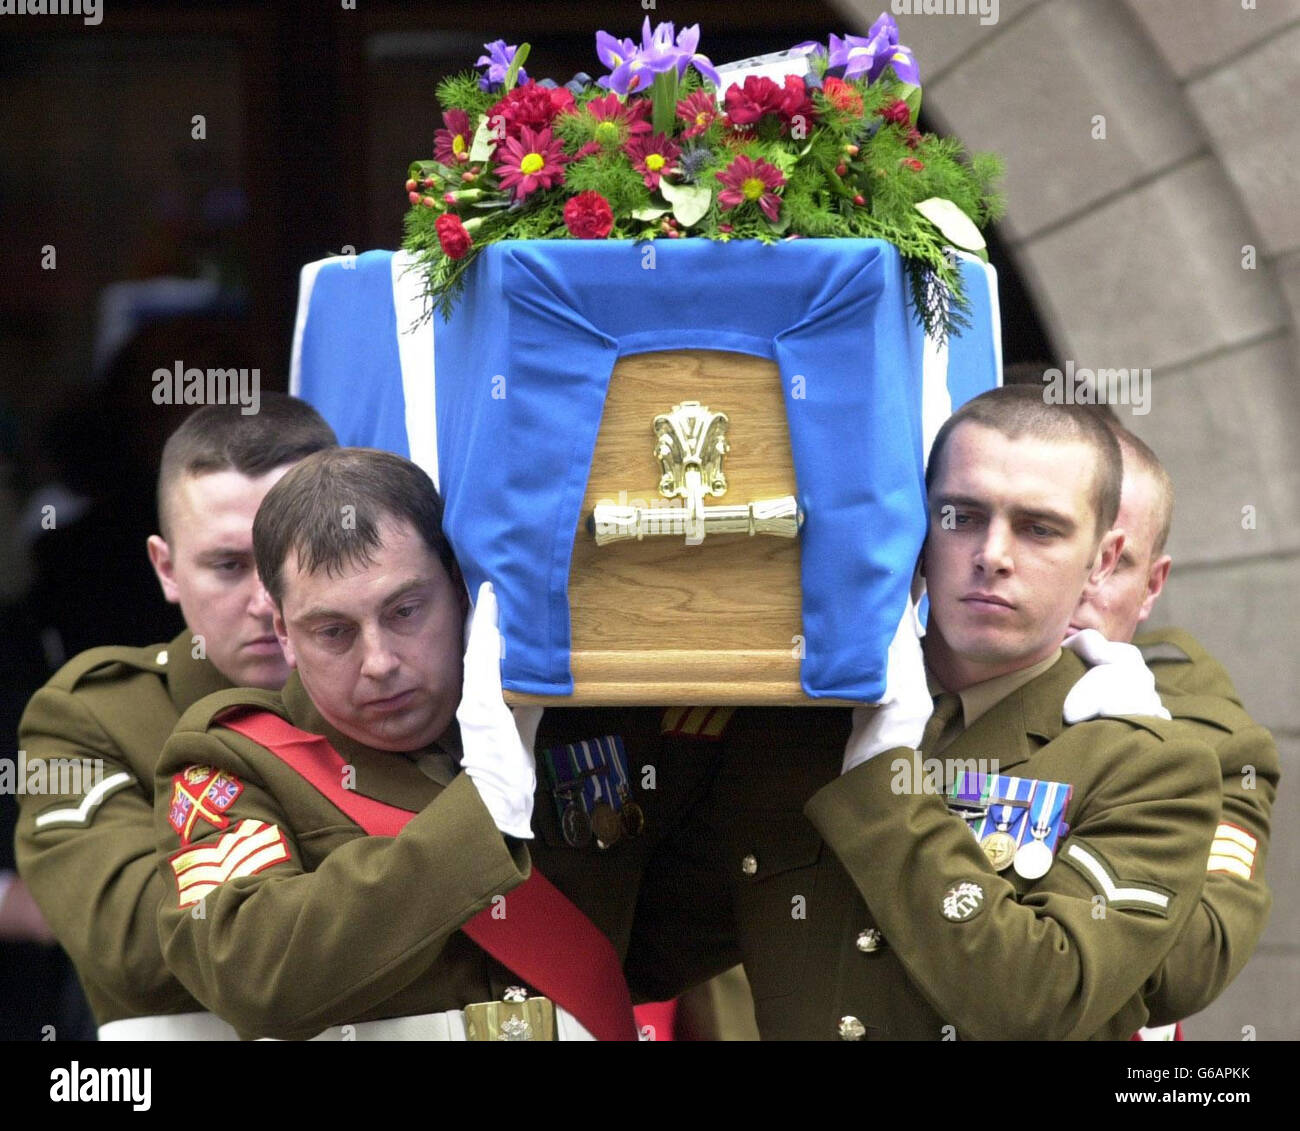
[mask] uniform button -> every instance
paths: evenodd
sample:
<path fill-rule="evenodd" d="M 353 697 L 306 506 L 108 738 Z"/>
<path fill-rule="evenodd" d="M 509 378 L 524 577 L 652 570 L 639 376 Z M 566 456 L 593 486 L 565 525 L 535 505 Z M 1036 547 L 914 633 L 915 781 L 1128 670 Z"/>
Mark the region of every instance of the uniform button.
<path fill-rule="evenodd" d="M 838 1026 L 838 1031 L 841 1038 L 850 1041 L 856 1041 L 861 1039 L 865 1036 L 866 1028 L 860 1020 L 852 1015 L 841 1017 Z"/>
<path fill-rule="evenodd" d="M 155 660 L 156 664 L 160 666 L 165 666 L 168 662 L 168 654 L 167 650 L 162 650 L 157 653 Z"/>
<path fill-rule="evenodd" d="M 885 944 L 883 935 L 877 928 L 868 928 L 859 932 L 856 941 L 857 948 L 864 953 L 871 953 L 876 951 Z"/>
<path fill-rule="evenodd" d="M 741 864 L 741 868 L 743 873 L 750 876 L 755 875 L 758 869 L 758 862 L 756 856 L 752 854 L 748 854 L 743 857 Z"/>

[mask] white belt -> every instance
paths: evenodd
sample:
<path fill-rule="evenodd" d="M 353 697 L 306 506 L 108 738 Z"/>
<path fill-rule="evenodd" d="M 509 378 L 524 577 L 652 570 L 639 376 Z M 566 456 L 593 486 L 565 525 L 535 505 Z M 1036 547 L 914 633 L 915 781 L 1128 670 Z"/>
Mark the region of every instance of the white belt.
<path fill-rule="evenodd" d="M 182 1014 L 149 1016 L 121 1019 L 99 1026 L 97 1039 L 104 1041 L 235 1041 L 240 1039 L 234 1028 L 211 1012 L 200 1011 Z"/>
<path fill-rule="evenodd" d="M 312 1041 L 368 1040 L 467 1041 L 464 1013 L 460 1009 L 441 1012 L 364 1022 L 330 1027 L 313 1037 Z M 557 1005 L 555 1009 L 556 1039 L 563 1041 L 593 1041 L 597 1039 L 570 1013 Z"/>

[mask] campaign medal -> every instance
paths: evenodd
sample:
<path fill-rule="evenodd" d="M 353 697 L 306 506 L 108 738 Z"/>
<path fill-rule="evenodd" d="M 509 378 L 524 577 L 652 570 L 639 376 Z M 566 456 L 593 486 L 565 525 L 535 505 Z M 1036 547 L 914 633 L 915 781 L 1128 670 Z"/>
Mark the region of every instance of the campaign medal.
<path fill-rule="evenodd" d="M 981 846 L 990 864 L 996 871 L 1001 872 L 1013 863 L 1017 852 L 1014 838 L 1009 835 L 1004 829 L 1000 828 L 987 836 L 981 841 Z"/>
<path fill-rule="evenodd" d="M 560 821 L 562 834 L 566 842 L 573 848 L 582 848 L 587 846 L 592 838 L 592 827 L 589 817 L 580 803 L 570 800 L 561 813 Z"/>
<path fill-rule="evenodd" d="M 602 800 L 594 805 L 590 815 L 591 827 L 596 837 L 598 847 L 605 848 L 611 847 L 621 839 L 623 834 L 622 820 L 610 804 Z"/>
<path fill-rule="evenodd" d="M 631 838 L 641 835 L 645 827 L 645 819 L 644 812 L 638 804 L 627 797 L 625 789 L 620 786 L 620 796 L 622 804 L 619 814 L 623 828 L 624 833 Z"/>
<path fill-rule="evenodd" d="M 1046 843 L 1046 839 L 1053 826 L 1059 782 L 1038 783 L 1037 792 L 1046 796 L 1034 820 L 1031 830 L 1031 839 L 1020 846 L 1014 857 L 1014 871 L 1026 880 L 1037 880 L 1049 871 L 1054 860 L 1053 853 Z"/>
<path fill-rule="evenodd" d="M 1016 838 L 1008 831 L 1011 823 L 1013 811 L 1024 807 L 1024 803 L 1017 800 L 1015 796 L 1019 787 L 1019 779 L 1010 779 L 1009 783 L 1011 796 L 998 799 L 992 803 L 1002 807 L 995 831 L 984 836 L 980 844 L 991 866 L 998 872 L 1004 871 L 1012 865 L 1018 848 Z"/>

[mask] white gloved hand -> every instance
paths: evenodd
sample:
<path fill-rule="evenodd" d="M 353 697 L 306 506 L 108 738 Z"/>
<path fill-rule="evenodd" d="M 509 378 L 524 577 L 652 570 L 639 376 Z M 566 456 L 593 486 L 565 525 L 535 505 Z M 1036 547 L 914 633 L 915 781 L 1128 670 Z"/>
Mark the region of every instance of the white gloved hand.
<path fill-rule="evenodd" d="M 1094 718 L 1139 715 L 1171 719 L 1170 714 L 1164 707 L 1156 690 L 1154 676 L 1147 667 L 1138 648 L 1130 644 L 1109 641 L 1096 629 L 1086 629 L 1064 640 L 1063 646 L 1083 659 L 1090 667 L 1068 693 L 1063 706 L 1064 722 L 1072 724 Z"/>
<path fill-rule="evenodd" d="M 921 644 L 924 630 L 920 624 L 916 601 L 910 598 L 888 651 L 886 692 L 879 706 L 860 706 L 854 709 L 852 731 L 845 751 L 842 772 L 846 773 L 884 751 L 902 747 L 915 749 L 920 746 L 926 725 L 933 711 L 933 701 L 929 691 Z"/>
<path fill-rule="evenodd" d="M 533 747 L 542 707 L 523 707 L 512 710 L 504 703 L 500 673 L 501 637 L 499 632 L 497 603 L 491 582 L 481 585 L 477 600 L 468 618 L 462 698 L 456 713 L 463 746 L 462 768 L 470 776 L 497 827 L 506 834 L 522 839 L 532 838 L 531 822 L 536 784 L 536 774 Z"/>

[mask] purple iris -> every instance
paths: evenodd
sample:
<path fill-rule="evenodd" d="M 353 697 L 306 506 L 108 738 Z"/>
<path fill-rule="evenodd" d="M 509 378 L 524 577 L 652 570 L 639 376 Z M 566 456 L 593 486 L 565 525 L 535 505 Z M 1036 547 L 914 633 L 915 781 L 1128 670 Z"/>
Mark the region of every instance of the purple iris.
<path fill-rule="evenodd" d="M 842 40 L 832 33 L 829 40 L 828 66 L 843 68 L 843 78 L 848 79 L 866 76 L 868 82 L 875 82 L 887 67 L 892 66 L 899 81 L 920 85 L 919 69 L 912 50 L 898 43 L 899 31 L 891 14 L 885 12 L 871 26 L 867 36 L 846 35 Z M 809 52 L 821 50 L 817 44 L 800 44 L 798 48 Z"/>
<path fill-rule="evenodd" d="M 672 22 L 662 23 L 652 29 L 647 15 L 644 21 L 640 47 L 629 39 L 619 40 L 603 31 L 597 31 L 597 56 L 612 72 L 598 80 L 598 85 L 624 96 L 638 90 L 643 90 L 652 83 L 655 75 L 676 69 L 679 77 L 691 66 L 717 86 L 721 79 L 707 57 L 697 52 L 700 35 L 698 23 L 676 35 Z"/>
<path fill-rule="evenodd" d="M 500 85 L 504 83 L 506 75 L 518 49 L 515 45 L 507 45 L 502 38 L 484 45 L 484 49 L 489 53 L 477 59 L 475 66 L 488 66 L 487 73 L 479 79 L 480 90 L 489 90 L 495 85 Z M 528 83 L 528 77 L 522 67 L 518 73 L 519 86 Z"/>

